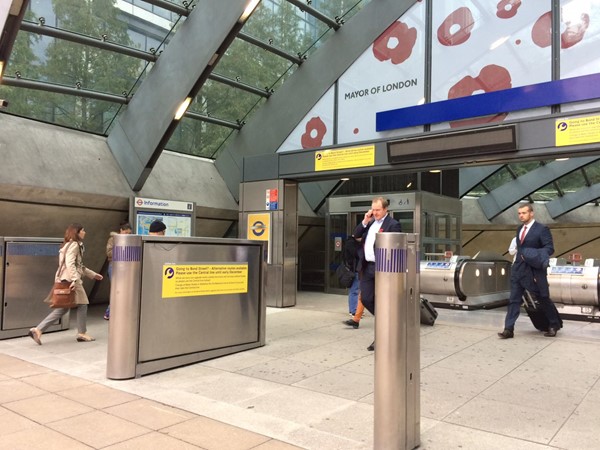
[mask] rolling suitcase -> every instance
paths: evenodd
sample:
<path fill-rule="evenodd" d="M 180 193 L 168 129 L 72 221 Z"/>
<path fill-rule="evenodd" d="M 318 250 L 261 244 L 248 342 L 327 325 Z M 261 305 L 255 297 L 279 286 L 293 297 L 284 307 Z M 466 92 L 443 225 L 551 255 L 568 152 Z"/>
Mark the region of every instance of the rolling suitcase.
<path fill-rule="evenodd" d="M 524 308 L 532 323 L 535 328 L 540 331 L 548 331 L 549 326 L 549 322 L 545 314 L 539 306 L 539 301 L 535 295 L 528 291 L 525 291 L 523 298 Z M 562 319 L 558 318 L 560 319 L 560 328 L 562 328 Z M 556 307 L 552 301 L 552 306 L 556 311 Z"/>
<path fill-rule="evenodd" d="M 438 314 L 436 310 L 426 298 L 420 297 L 420 323 L 423 324 L 433 326 Z"/>

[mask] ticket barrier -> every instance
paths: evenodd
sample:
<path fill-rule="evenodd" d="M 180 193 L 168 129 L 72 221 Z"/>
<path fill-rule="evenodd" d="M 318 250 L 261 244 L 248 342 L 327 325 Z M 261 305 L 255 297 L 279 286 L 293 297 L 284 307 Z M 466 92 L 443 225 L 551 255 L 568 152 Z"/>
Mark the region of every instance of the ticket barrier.
<path fill-rule="evenodd" d="M 193 238 L 129 235 L 115 235 L 114 240 L 110 303 L 111 310 L 107 357 L 107 378 L 116 380 L 133 378 L 258 347 L 265 344 L 266 301 L 264 291 L 265 260 L 262 242 L 238 239 Z"/>
<path fill-rule="evenodd" d="M 0 305 L 0 339 L 5 339 L 26 336 L 30 328 L 35 327 L 50 311 L 48 305 L 42 301 L 48 294 L 53 284 L 58 262 L 58 256 L 62 239 L 50 238 L 0 237 Z M 65 330 L 69 328 L 69 314 L 67 313 L 56 325 L 52 325 L 46 332 Z"/>
<path fill-rule="evenodd" d="M 442 261 L 420 261 L 420 294 L 436 307 L 449 308 L 458 308 L 467 310 L 496 308 L 507 304 L 510 293 L 510 283 L 511 263 L 499 255 L 481 252 L 474 257 L 455 255 L 448 260 Z"/>
<path fill-rule="evenodd" d="M 599 295 L 600 259 L 586 259 L 583 265 L 579 266 L 569 265 L 561 265 L 557 258 L 552 258 L 548 270 L 548 279 L 550 290 L 550 297 L 555 304 L 560 316 L 567 319 L 593 321 L 600 321 Z"/>

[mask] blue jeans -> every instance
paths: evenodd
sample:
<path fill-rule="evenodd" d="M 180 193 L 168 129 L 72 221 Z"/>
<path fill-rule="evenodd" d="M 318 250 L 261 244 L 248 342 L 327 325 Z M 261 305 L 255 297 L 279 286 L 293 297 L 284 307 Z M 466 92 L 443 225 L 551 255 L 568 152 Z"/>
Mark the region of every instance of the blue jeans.
<path fill-rule="evenodd" d="M 112 262 L 113 261 L 109 262 L 107 273 L 108 271 L 109 282 L 112 278 Z M 110 315 L 110 302 L 104 314 L 105 317 L 109 317 Z"/>
<path fill-rule="evenodd" d="M 353 314 L 356 312 L 360 287 L 359 278 L 358 273 L 355 273 L 355 277 L 352 285 L 351 285 L 348 297 L 349 312 Z"/>

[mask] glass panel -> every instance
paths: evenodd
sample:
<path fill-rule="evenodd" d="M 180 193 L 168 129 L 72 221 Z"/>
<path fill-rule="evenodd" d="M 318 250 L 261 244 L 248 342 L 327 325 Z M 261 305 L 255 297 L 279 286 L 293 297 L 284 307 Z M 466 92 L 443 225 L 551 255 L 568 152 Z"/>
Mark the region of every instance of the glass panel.
<path fill-rule="evenodd" d="M 121 108 L 121 104 L 42 91 L 19 88 L 0 87 L 0 98 L 6 91 L 11 93 L 6 97 L 10 99 L 11 112 L 17 115 L 23 115 L 29 118 L 100 134 L 104 134 Z"/>
<path fill-rule="evenodd" d="M 487 188 L 491 191 L 501 186 L 506 183 L 514 181 L 514 179 L 510 172 L 505 168 L 507 167 L 503 167 L 486 179 L 483 182 Z"/>
<path fill-rule="evenodd" d="M 450 238 L 449 216 L 445 215 L 435 215 L 436 225 L 436 238 L 446 239 Z"/>
<path fill-rule="evenodd" d="M 393 213 L 393 218 L 397 220 L 400 224 L 403 233 L 414 233 L 414 211 L 398 211 Z"/>
<path fill-rule="evenodd" d="M 204 157 L 210 158 L 217 149 L 220 143 L 230 134 L 235 130 L 215 125 L 197 120 L 184 117 L 166 145 L 166 149 L 178 152 Z"/>
<path fill-rule="evenodd" d="M 558 198 L 558 193 L 555 187 L 552 183 L 550 183 L 530 195 L 534 202 L 544 202 L 553 200 Z"/>
<path fill-rule="evenodd" d="M 227 85 L 209 80 L 202 89 L 200 94 L 195 99 L 190 110 L 201 114 L 208 115 L 231 121 L 242 120 L 248 111 L 256 104 L 261 102 L 261 98 L 253 94 L 227 86 Z"/>
<path fill-rule="evenodd" d="M 159 41 L 163 41 L 179 18 L 178 15 L 144 2 L 138 1 L 133 5 L 131 1 L 100 0 L 88 1 L 56 0 L 32 0 L 29 5 L 37 21 L 43 16 L 45 25 L 85 35 L 99 38 L 105 34 L 108 41 L 127 46 L 133 45 L 127 33 L 128 27 L 145 29 L 147 34 Z M 159 10 L 161 14 L 156 14 Z"/>
<path fill-rule="evenodd" d="M 469 198 L 470 197 L 480 197 L 487 194 L 486 190 L 483 186 L 483 184 L 480 184 L 476 186 L 463 197 Z"/>
<path fill-rule="evenodd" d="M 304 54 L 313 44 L 328 28 L 325 24 L 313 18 L 285 0 L 274 0 L 270 1 L 263 1 L 259 8 L 252 15 L 244 26 L 242 32 L 295 56 L 299 54 Z"/>
<path fill-rule="evenodd" d="M 28 61 L 18 58 L 9 60 L 7 74 L 15 74 L 19 72 L 21 78 L 42 81 L 90 90 L 115 94 L 119 95 L 129 91 L 146 65 L 146 62 L 120 54 L 49 37 L 20 32 L 15 45 L 22 49 L 29 47 L 36 55 L 35 65 Z M 35 42 L 35 46 L 28 45 Z"/>
<path fill-rule="evenodd" d="M 451 220 L 451 227 L 450 234 L 449 238 L 453 240 L 458 240 L 460 237 L 460 230 L 458 225 L 459 223 L 458 218 L 452 215 Z"/>
<path fill-rule="evenodd" d="M 282 76 L 289 77 L 294 70 L 288 71 L 294 65 L 287 60 L 273 54 L 249 43 L 236 39 L 230 46 L 221 60 L 216 67 L 215 72 L 226 77 L 254 86 L 261 89 L 274 86 Z"/>
<path fill-rule="evenodd" d="M 580 190 L 585 187 L 585 179 L 581 170 L 577 170 L 560 178 L 556 182 L 565 195 L 576 192 Z"/>
<path fill-rule="evenodd" d="M 592 185 L 600 183 L 600 161 L 597 161 L 592 163 L 587 166 L 585 166 L 585 170 L 586 174 Z"/>

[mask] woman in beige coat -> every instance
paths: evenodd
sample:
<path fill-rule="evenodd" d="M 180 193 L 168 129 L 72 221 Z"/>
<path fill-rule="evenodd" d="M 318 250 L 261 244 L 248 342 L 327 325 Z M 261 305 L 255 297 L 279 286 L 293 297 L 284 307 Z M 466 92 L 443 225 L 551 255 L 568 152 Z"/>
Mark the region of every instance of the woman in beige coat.
<path fill-rule="evenodd" d="M 70 288 L 74 291 L 77 305 L 77 323 L 78 333 L 75 339 L 79 342 L 88 342 L 96 340 L 87 333 L 87 312 L 89 301 L 86 293 L 83 287 L 82 278 L 84 276 L 98 280 L 104 279 L 101 275 L 83 266 L 82 257 L 84 249 L 83 242 L 86 232 L 81 224 L 75 223 L 68 226 L 65 232 L 64 240 L 59 253 L 59 267 L 55 276 L 55 281 L 67 280 L 71 282 Z M 40 323 L 37 327 L 31 328 L 28 334 L 38 345 L 42 345 L 41 336 L 46 329 L 53 323 L 57 321 L 70 310 L 67 308 L 56 308 L 44 319 Z M 50 299 L 50 294 L 44 301 L 49 303 Z"/>

